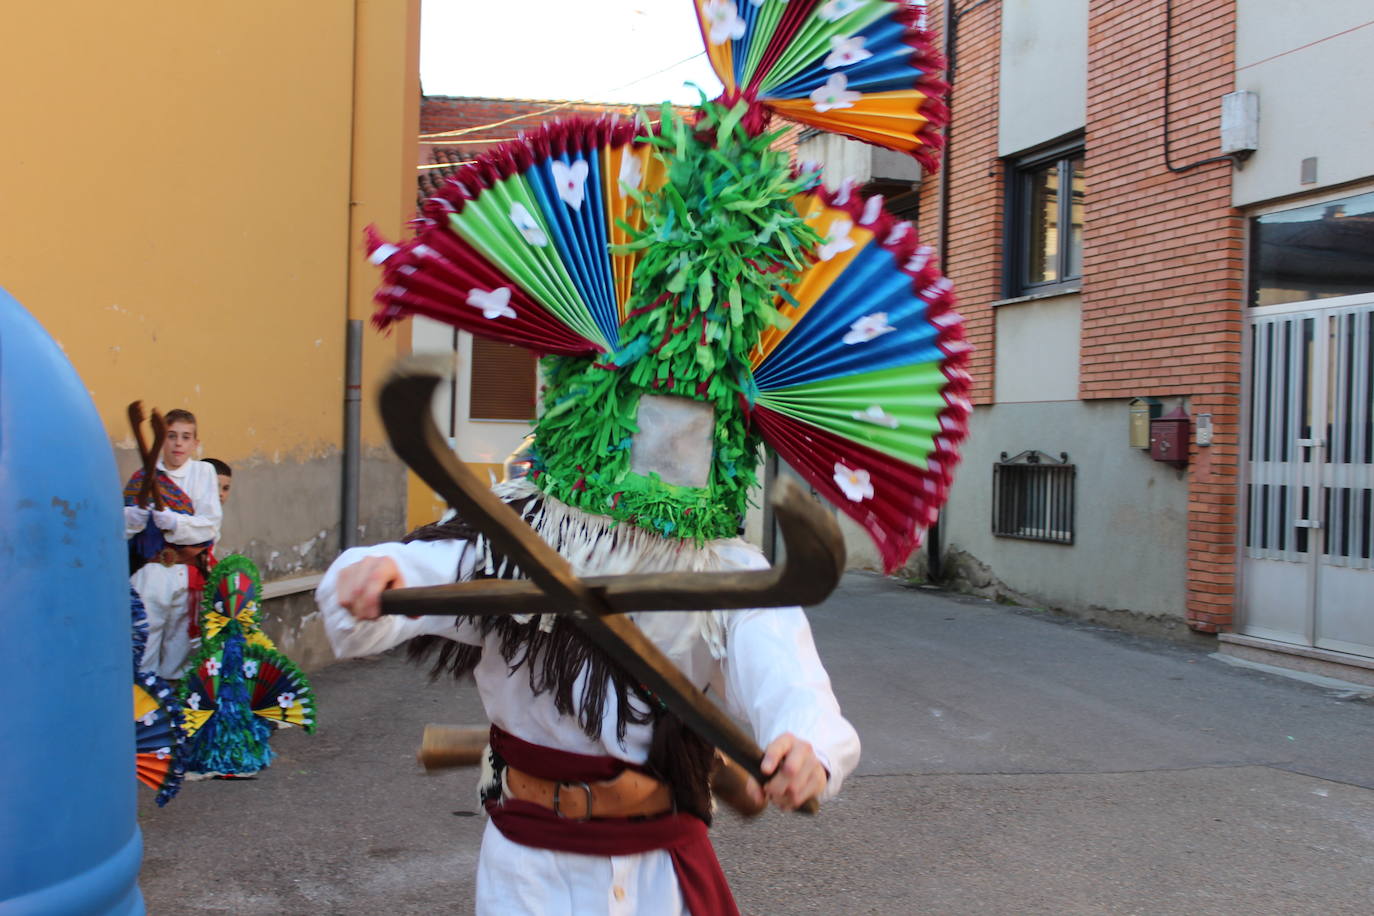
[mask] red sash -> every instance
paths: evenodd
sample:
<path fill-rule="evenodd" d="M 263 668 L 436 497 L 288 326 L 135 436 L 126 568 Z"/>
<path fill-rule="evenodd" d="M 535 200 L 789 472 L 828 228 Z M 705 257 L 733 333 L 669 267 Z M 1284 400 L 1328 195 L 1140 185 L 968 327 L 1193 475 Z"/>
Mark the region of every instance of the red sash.
<path fill-rule="evenodd" d="M 609 818 L 580 821 L 562 818 L 550 809 L 532 802 L 511 799 L 487 802 L 486 808 L 495 826 L 512 842 L 531 847 L 590 855 L 630 855 L 661 849 L 669 853 L 687 909 L 694 916 L 738 916 L 738 910 L 710 842 L 706 824 L 693 815 L 677 812 L 646 819 Z M 612 779 L 628 768 L 639 768 L 615 758 L 570 753 L 526 742 L 492 725 L 490 742 L 495 753 L 513 767 L 538 778 L 577 782 L 592 782 Z"/>

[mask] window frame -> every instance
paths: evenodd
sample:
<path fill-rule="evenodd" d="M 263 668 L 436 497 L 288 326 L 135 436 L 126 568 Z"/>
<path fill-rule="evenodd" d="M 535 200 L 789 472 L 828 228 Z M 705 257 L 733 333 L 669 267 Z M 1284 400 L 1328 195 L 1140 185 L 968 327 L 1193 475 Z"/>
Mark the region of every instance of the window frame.
<path fill-rule="evenodd" d="M 472 335 L 467 369 L 468 383 L 467 387 L 468 399 L 467 420 L 486 423 L 517 423 L 529 425 L 537 414 L 538 394 L 538 360 L 534 354 L 520 346 L 503 341 Z M 478 374 L 485 376 L 484 381 L 501 385 L 519 385 L 518 407 L 511 404 L 511 398 L 498 398 L 491 404 L 483 399 Z"/>
<path fill-rule="evenodd" d="M 1003 281 L 1004 296 L 1010 298 L 1078 291 L 1082 283 L 1082 244 L 1079 251 L 1080 271 L 1070 274 L 1070 247 L 1064 241 L 1071 236 L 1063 228 L 1072 226 L 1073 191 L 1070 164 L 1074 159 L 1087 159 L 1083 135 L 1077 134 L 1028 153 L 1006 159 L 1005 166 L 1006 207 L 1005 211 Z M 1055 261 L 1057 280 L 1032 283 L 1029 279 L 1031 230 L 1031 177 L 1047 166 L 1057 167 L 1061 178 L 1057 214 L 1060 229 Z"/>

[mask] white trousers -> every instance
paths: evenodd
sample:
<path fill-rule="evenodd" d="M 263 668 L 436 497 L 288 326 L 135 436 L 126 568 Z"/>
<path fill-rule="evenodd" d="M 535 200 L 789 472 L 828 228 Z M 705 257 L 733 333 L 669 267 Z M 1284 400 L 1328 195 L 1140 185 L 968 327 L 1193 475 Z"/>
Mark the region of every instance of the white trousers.
<path fill-rule="evenodd" d="M 174 679 L 181 676 L 191 650 L 191 642 L 188 630 L 188 568 L 184 565 L 165 566 L 151 561 L 138 570 L 131 578 L 131 583 L 143 602 L 148 622 L 148 637 L 139 670 L 153 672 L 165 679 Z"/>

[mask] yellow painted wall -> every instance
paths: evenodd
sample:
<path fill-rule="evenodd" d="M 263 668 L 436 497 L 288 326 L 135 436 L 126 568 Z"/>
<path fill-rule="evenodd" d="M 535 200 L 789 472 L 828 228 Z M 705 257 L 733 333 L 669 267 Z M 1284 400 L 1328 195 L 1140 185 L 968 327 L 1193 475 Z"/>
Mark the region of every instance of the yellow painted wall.
<path fill-rule="evenodd" d="M 354 229 L 372 219 L 394 234 L 412 206 L 417 99 L 417 0 L 360 0 L 358 62 L 374 78 L 360 81 L 355 120 L 354 4 L 264 0 L 219 4 L 133 1 L 114 4 L 59 2 L 15 5 L 6 11 L 0 68 L 6 95 L 0 193 L 0 280 L 57 338 L 89 387 L 114 442 L 128 444 L 123 405 L 137 397 L 165 409 L 184 406 L 201 414 L 206 451 L 232 460 L 252 455 L 317 454 L 340 441 L 344 319 L 352 270 L 352 313 L 362 318 L 373 278 L 364 276 Z M 374 339 L 367 363 L 378 369 L 396 345 Z M 366 439 L 380 442 L 378 426 L 370 422 Z"/>
<path fill-rule="evenodd" d="M 361 229 L 371 221 L 394 238 L 413 211 L 419 94 L 418 73 L 419 0 L 246 1 L 224 4 L 129 0 L 115 4 L 53 0 L 9 5 L 0 34 L 0 83 L 7 87 L 0 130 L 0 281 L 60 342 L 89 388 L 125 471 L 134 463 L 124 408 L 134 398 L 160 408 L 187 407 L 200 416 L 203 451 L 251 471 L 237 486 L 257 493 L 230 507 L 225 524 L 265 562 L 308 537 L 337 546 L 339 453 L 342 446 L 346 321 L 368 318 L 377 275 L 361 251 Z M 395 503 L 395 528 L 404 518 L 405 475 L 387 470 L 386 442 L 372 404 L 376 382 L 403 346 L 405 334 L 385 338 L 367 329 L 364 394 L 365 504 Z M 317 569 L 330 551 L 315 548 L 279 571 Z M 308 506 L 285 507 L 282 495 L 319 489 Z"/>

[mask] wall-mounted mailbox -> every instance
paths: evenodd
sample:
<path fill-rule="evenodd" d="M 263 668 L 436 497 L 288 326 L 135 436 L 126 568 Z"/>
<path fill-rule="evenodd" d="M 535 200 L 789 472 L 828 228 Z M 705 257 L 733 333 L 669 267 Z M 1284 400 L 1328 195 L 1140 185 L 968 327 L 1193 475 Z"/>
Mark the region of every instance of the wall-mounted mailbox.
<path fill-rule="evenodd" d="M 1190 422 L 1187 413 L 1180 407 L 1173 411 L 1150 422 L 1150 453 L 1153 460 L 1169 463 L 1181 468 L 1188 465 L 1190 437 Z"/>
<path fill-rule="evenodd" d="M 1150 422 L 1159 417 L 1162 411 L 1162 404 L 1157 398 L 1146 397 L 1132 399 L 1129 404 L 1129 441 L 1131 448 L 1150 449 Z"/>

